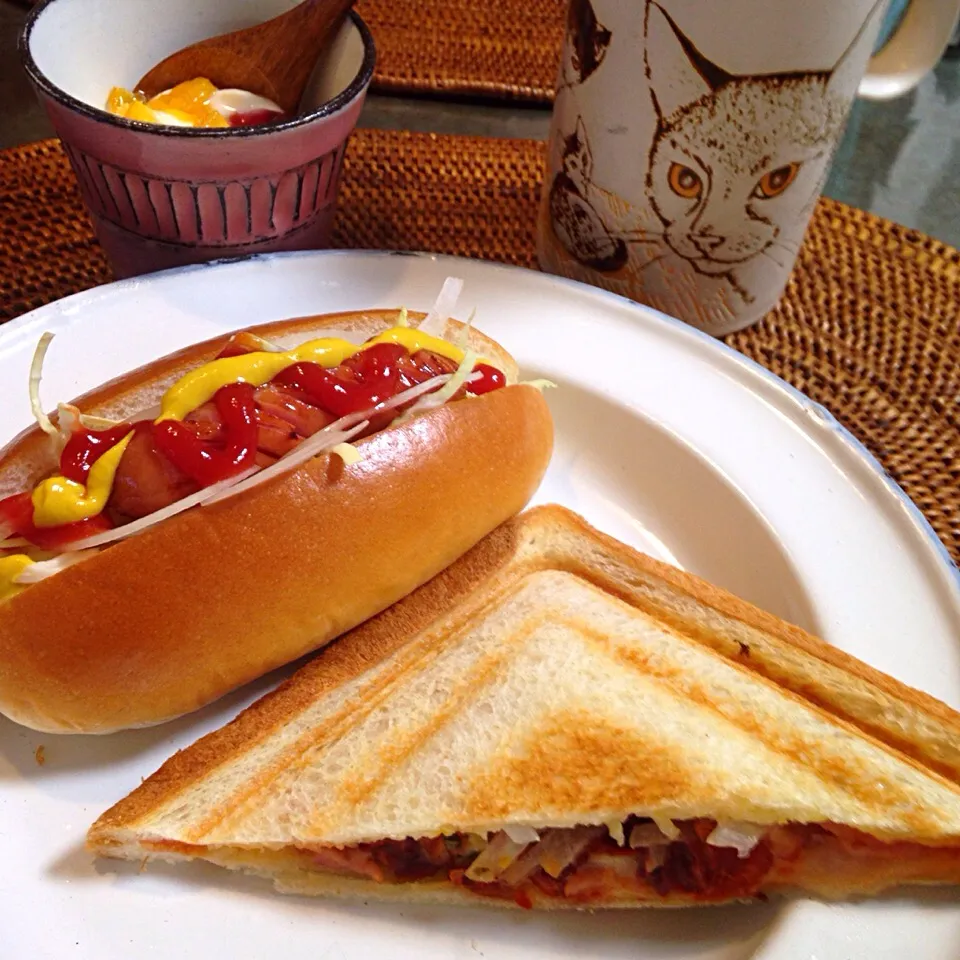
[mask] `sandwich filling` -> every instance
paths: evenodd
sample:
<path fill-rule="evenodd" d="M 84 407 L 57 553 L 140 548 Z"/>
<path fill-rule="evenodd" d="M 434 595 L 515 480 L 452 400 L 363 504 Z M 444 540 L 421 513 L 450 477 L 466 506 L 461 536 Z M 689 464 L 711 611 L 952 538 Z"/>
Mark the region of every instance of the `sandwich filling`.
<path fill-rule="evenodd" d="M 956 882 L 960 877 L 960 846 L 932 846 L 911 842 L 885 842 L 852 828 L 833 824 L 792 824 L 764 827 L 745 824 L 720 825 L 707 818 L 661 823 L 645 818 L 631 817 L 613 826 L 584 826 L 536 831 L 526 828 L 493 834 L 488 840 L 478 835 L 458 833 L 417 839 L 388 840 L 348 847 L 296 848 L 298 869 L 361 878 L 378 883 L 449 882 L 474 895 L 508 900 L 526 909 L 545 899 L 560 899 L 584 906 L 625 902 L 712 903 L 757 898 L 786 887 L 827 894 L 838 889 L 878 890 L 904 883 Z"/>

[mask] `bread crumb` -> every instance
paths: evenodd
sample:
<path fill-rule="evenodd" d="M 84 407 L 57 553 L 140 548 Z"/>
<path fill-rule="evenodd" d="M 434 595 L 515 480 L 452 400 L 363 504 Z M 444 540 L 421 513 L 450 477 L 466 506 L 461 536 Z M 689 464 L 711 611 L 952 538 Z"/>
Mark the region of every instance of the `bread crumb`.
<path fill-rule="evenodd" d="M 35 761 L 39 766 L 43 766 L 45 763 L 45 746 L 41 744 L 37 746 L 35 753 Z"/>

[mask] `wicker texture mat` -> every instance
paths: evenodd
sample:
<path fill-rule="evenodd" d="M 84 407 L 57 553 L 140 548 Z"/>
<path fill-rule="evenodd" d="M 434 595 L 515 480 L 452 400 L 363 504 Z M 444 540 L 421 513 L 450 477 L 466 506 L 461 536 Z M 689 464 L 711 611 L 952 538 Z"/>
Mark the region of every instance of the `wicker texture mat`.
<path fill-rule="evenodd" d="M 926 515 L 956 561 L 960 562 L 960 253 L 918 233 L 825 199 L 816 213 L 784 300 L 760 325 L 729 337 L 728 342 L 822 403 L 868 447 Z M 534 267 L 534 222 L 543 161 L 543 145 L 530 141 L 491 140 L 363 130 L 354 135 L 347 157 L 334 243 L 339 247 L 413 249 L 450 253 Z M 109 280 L 109 271 L 92 234 L 59 144 L 50 141 L 0 153 L 0 322 L 59 297 Z"/>
<path fill-rule="evenodd" d="M 377 44 L 378 58 L 372 89 L 380 91 L 477 95 L 546 103 L 552 101 L 562 41 L 566 0 L 500 0 L 494 3 L 480 3 L 470 0 L 359 0 L 355 9 L 370 26 Z"/>

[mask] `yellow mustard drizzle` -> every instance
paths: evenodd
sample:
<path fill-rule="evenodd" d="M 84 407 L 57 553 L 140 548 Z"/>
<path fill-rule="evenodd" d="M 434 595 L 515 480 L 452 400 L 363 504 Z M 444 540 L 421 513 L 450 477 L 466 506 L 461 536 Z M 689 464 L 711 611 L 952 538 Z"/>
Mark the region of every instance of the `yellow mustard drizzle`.
<path fill-rule="evenodd" d="M 110 496 L 116 471 L 125 450 L 133 436 L 132 431 L 112 448 L 102 454 L 90 468 L 86 486 L 61 476 L 53 476 L 38 484 L 31 496 L 34 508 L 33 522 L 38 527 L 52 527 L 79 521 L 98 515 L 104 508 Z"/>
<path fill-rule="evenodd" d="M 289 366 L 303 362 L 315 363 L 326 368 L 335 367 L 357 352 L 378 343 L 393 343 L 401 345 L 412 353 L 424 348 L 460 363 L 463 358 L 463 351 L 443 339 L 408 328 L 394 326 L 359 346 L 340 338 L 326 338 L 311 340 L 289 351 L 277 352 L 256 352 L 214 360 L 186 374 L 166 391 L 161 402 L 161 414 L 158 420 L 181 419 L 210 400 L 222 386 L 240 382 L 262 387 Z"/>
<path fill-rule="evenodd" d="M 407 327 L 395 326 L 359 345 L 340 338 L 314 339 L 288 351 L 257 351 L 233 357 L 215 359 L 184 375 L 166 391 L 161 401 L 161 413 L 157 420 L 182 419 L 211 399 L 221 387 L 240 381 L 261 387 L 294 363 L 311 362 L 328 368 L 334 367 L 361 350 L 378 343 L 395 343 L 413 353 L 424 348 L 460 364 L 464 356 L 463 351 L 445 340 Z M 104 509 L 112 491 L 115 474 L 125 449 L 132 437 L 132 433 L 100 456 L 91 468 L 86 486 L 57 475 L 41 482 L 33 491 L 34 523 L 39 527 L 59 526 L 96 516 Z"/>
<path fill-rule="evenodd" d="M 23 554 L 16 554 L 0 558 L 0 603 L 6 600 L 25 589 L 23 585 L 15 583 L 16 578 L 28 567 L 35 562 Z"/>

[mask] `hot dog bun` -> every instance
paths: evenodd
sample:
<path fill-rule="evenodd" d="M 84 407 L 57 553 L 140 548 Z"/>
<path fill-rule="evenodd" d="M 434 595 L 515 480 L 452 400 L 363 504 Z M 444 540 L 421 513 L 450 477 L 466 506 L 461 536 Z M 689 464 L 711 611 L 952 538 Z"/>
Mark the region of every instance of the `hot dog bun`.
<path fill-rule="evenodd" d="M 29 727 L 48 732 L 104 732 L 158 723 L 197 709 L 237 687 L 324 644 L 400 599 L 449 565 L 494 528 L 524 507 L 540 482 L 552 451 L 553 429 L 548 407 L 537 389 L 516 384 L 516 364 L 498 344 L 471 331 L 469 344 L 505 372 L 509 386 L 479 397 L 453 402 L 360 441 L 361 461 L 347 467 L 339 457 L 326 455 L 231 499 L 182 513 L 29 587 L 0 605 L 0 712 Z M 83 412 L 120 419 L 153 407 L 167 387 L 186 371 L 217 356 L 229 334 L 171 355 L 103 386 L 74 402 Z M 317 336 L 342 335 L 358 342 L 394 324 L 395 310 L 295 319 L 250 329 L 286 348 Z M 22 491 L 49 472 L 55 462 L 50 440 L 36 428 L 19 435 L 0 455 L 0 497 Z"/>

